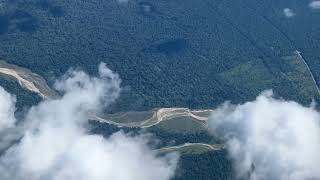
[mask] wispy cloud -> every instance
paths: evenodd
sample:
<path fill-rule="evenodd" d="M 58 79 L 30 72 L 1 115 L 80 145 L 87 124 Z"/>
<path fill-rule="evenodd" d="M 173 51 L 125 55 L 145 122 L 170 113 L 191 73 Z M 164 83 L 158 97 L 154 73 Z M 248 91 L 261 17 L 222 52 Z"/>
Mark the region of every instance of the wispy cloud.
<path fill-rule="evenodd" d="M 289 179 L 293 180 L 316 179 L 320 179 L 320 173 L 319 169 L 320 165 L 320 129 L 319 125 L 320 117 L 320 113 L 311 107 L 305 107 L 294 102 L 275 99 L 272 94 L 272 91 L 267 91 L 258 96 L 255 101 L 250 102 L 240 105 L 234 105 L 226 103 L 212 113 L 209 122 L 210 130 L 217 136 L 225 140 L 230 156 L 234 161 L 238 176 L 246 179 L 257 180 L 262 180 L 269 179 L 278 180 Z"/>
<path fill-rule="evenodd" d="M 287 8 L 283 9 L 283 11 L 284 15 L 288 18 L 290 18 L 296 15 L 293 11 L 293 10 L 289 8 Z"/>
<path fill-rule="evenodd" d="M 309 3 L 309 7 L 313 9 L 320 9 L 320 1 L 316 0 L 318 1 L 313 1 Z"/>
<path fill-rule="evenodd" d="M 107 179 L 118 180 L 151 180 L 169 180 L 174 174 L 178 157 L 174 155 L 163 156 L 159 157 L 155 152 L 148 147 L 148 139 L 144 136 L 137 136 L 133 137 L 120 132 L 113 134 L 110 138 L 106 139 L 101 136 L 89 134 L 86 128 L 88 116 L 88 111 L 95 112 L 102 110 L 103 107 L 113 102 L 118 96 L 121 90 L 119 77 L 103 64 L 99 65 L 99 77 L 92 77 L 81 71 L 70 70 L 66 75 L 56 82 L 55 87 L 64 94 L 62 98 L 53 100 L 47 100 L 30 109 L 23 120 L 23 124 L 15 128 L 20 128 L 22 138 L 14 145 L 7 150 L 0 158 L 0 180 L 25 180 L 29 179 L 36 180 L 103 180 Z M 15 99 L 8 93 L 0 88 L 0 117 L 4 128 L 12 127 L 16 121 L 13 114 Z"/>

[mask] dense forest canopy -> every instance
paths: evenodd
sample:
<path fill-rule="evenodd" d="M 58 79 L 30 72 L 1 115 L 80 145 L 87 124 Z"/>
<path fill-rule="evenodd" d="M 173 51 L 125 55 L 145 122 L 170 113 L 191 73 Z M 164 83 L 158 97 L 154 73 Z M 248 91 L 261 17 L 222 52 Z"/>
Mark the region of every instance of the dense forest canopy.
<path fill-rule="evenodd" d="M 65 72 L 71 67 L 80 68 L 95 74 L 95 68 L 100 61 L 106 62 L 109 67 L 120 74 L 123 81 L 124 90 L 118 104 L 120 110 L 138 110 L 174 106 L 197 108 L 210 108 L 227 100 L 237 103 L 252 99 L 262 91 L 271 88 L 282 97 L 305 103 L 309 103 L 312 98 L 319 98 L 313 83 L 310 83 L 310 78 L 291 75 L 296 69 L 307 68 L 302 64 L 294 64 L 287 57 L 294 56 L 294 50 L 300 51 L 318 83 L 320 78 L 319 43 L 318 34 L 320 13 L 309 8 L 307 2 L 297 0 L 287 1 L 253 1 L 241 0 L 237 1 L 207 0 L 202 1 L 186 0 L 168 1 L 164 0 L 130 1 L 126 3 L 120 3 L 115 0 L 94 0 L 90 1 L 78 0 L 36 0 L 32 1 L 18 0 L 7 0 L 1 2 L 0 21 L 0 56 L 7 61 L 30 69 L 51 81 Z M 287 7 L 294 9 L 298 15 L 293 18 L 284 17 L 283 9 Z"/>
<path fill-rule="evenodd" d="M 275 96 L 307 105 L 313 100 L 319 101 L 320 67 L 320 9 L 310 8 L 307 1 L 295 0 L 280 1 L 276 0 L 255 1 L 241 0 L 115 0 L 1 0 L 0 5 L 0 60 L 26 68 L 42 76 L 52 88 L 55 80 L 71 68 L 81 69 L 90 74 L 97 75 L 96 69 L 100 62 L 105 62 L 110 69 L 118 73 L 122 81 L 122 89 L 120 97 L 103 113 L 148 110 L 161 107 L 186 107 L 194 109 L 213 108 L 228 100 L 236 104 L 255 99 L 258 94 L 267 89 L 273 89 Z M 175 179 L 235 179 L 233 164 L 225 150 L 196 154 L 181 154 Z M 179 145 L 186 143 L 223 143 L 206 131 L 193 133 L 169 132 L 155 126 L 146 130 L 138 128 L 121 128 L 96 122 L 89 121 L 90 133 L 103 135 L 106 139 L 115 132 L 122 131 L 129 134 L 151 133 L 159 142 L 150 145 L 155 148 Z M 17 112 L 23 112 L 26 108 L 41 101 L 40 97 L 20 87 L 18 83 L 9 78 L 0 78 L 0 85 L 17 97 Z"/>

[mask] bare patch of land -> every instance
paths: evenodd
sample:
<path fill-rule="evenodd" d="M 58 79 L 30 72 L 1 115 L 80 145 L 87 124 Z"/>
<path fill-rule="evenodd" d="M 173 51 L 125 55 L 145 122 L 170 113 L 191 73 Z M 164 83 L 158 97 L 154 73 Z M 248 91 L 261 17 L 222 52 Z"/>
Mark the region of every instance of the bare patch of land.
<path fill-rule="evenodd" d="M 145 117 L 139 120 L 135 120 L 133 123 L 131 120 L 135 114 L 134 112 L 128 113 L 122 113 L 110 115 L 106 115 L 105 117 L 98 117 L 94 115 L 92 115 L 93 119 L 103 123 L 108 123 L 121 127 L 135 127 L 146 128 L 151 127 L 157 125 L 162 122 L 177 119 L 184 119 L 181 117 L 187 118 L 199 124 L 204 127 L 207 127 L 207 122 L 209 114 L 211 114 L 207 112 L 212 112 L 212 110 L 191 110 L 187 108 L 158 108 L 160 109 L 155 109 L 150 111 L 146 111 L 145 113 L 149 113 L 149 117 Z M 115 121 L 116 118 L 117 120 L 121 119 L 119 123 L 119 121 Z"/>
<path fill-rule="evenodd" d="M 189 153 L 198 154 L 210 151 L 219 151 L 224 149 L 226 147 L 222 144 L 214 144 L 196 143 L 187 143 L 177 146 L 165 147 L 158 150 L 161 153 L 179 152 L 182 153 Z"/>
<path fill-rule="evenodd" d="M 0 72 L 3 76 L 7 76 L 16 80 L 20 85 L 22 87 L 32 92 L 36 93 L 40 96 L 45 99 L 52 99 L 58 97 L 58 93 L 53 90 L 49 87 L 44 79 L 39 75 L 34 73 L 27 69 L 17 66 L 9 64 L 3 61 L 0 61 Z"/>

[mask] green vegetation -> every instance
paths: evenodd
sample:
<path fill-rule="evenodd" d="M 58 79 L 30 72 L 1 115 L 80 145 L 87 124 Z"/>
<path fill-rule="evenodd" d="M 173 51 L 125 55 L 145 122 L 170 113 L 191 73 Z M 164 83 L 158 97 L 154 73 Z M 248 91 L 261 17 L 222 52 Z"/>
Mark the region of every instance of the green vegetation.
<path fill-rule="evenodd" d="M 178 169 L 176 176 L 173 180 L 185 180 L 204 179 L 213 180 L 217 179 L 222 180 L 235 180 L 235 175 L 233 171 L 233 167 L 231 161 L 227 157 L 226 151 L 212 151 L 207 153 L 199 154 L 183 154 L 180 158 Z"/>
<path fill-rule="evenodd" d="M 308 103 L 305 98 L 306 96 L 310 99 L 317 97 L 318 92 L 316 86 L 313 82 L 312 78 L 306 66 L 301 58 L 294 52 L 292 52 L 292 55 L 288 56 L 281 57 L 282 63 L 283 68 L 280 74 L 273 74 L 264 66 L 262 61 L 250 61 L 246 63 L 242 64 L 220 74 L 220 76 L 223 81 L 232 83 L 236 89 L 247 89 L 248 94 L 254 92 L 257 94 L 262 91 L 271 87 L 276 86 L 283 91 L 280 92 L 287 94 L 282 97 L 304 103 Z M 274 83 L 278 81 L 278 80 L 282 83 Z M 292 87 L 288 89 L 282 89 L 288 87 Z M 275 92 L 279 94 L 279 90 Z"/>
<path fill-rule="evenodd" d="M 292 78 L 287 72 L 297 70 L 291 69 L 283 61 L 283 57 L 291 56 L 296 49 L 300 49 L 317 81 L 320 77 L 319 48 L 317 34 L 318 21 L 319 14 L 307 9 L 307 5 L 302 6 L 303 2 L 296 0 L 291 2 L 292 8 L 303 9 L 299 15 L 293 19 L 286 19 L 282 13 L 284 4 L 275 0 L 262 2 L 206 0 L 197 3 L 193 0 L 159 1 L 152 0 L 144 1 L 132 1 L 126 4 L 119 4 L 115 1 L 95 0 L 91 1 L 77 0 L 67 0 L 56 1 L 36 0 L 32 1 L 17 0 L 3 2 L 0 17 L 0 57 L 11 63 L 28 68 L 41 75 L 52 84 L 52 79 L 61 75 L 70 67 L 79 67 L 91 73 L 96 73 L 97 64 L 102 61 L 106 62 L 109 67 L 119 73 L 123 81 L 124 90 L 118 102 L 108 111 L 149 110 L 156 107 L 174 107 L 211 108 L 227 100 L 239 103 L 253 98 L 264 89 L 273 89 L 277 94 L 286 98 L 309 104 L 312 97 L 319 98 L 308 82 L 309 78 L 299 77 Z"/>
<path fill-rule="evenodd" d="M 266 1 L 230 0 L 184 0 L 164 1 L 158 0 L 130 1 L 126 4 L 118 4 L 116 0 L 31 0 L 3 0 L 0 7 L 0 57 L 10 63 L 24 67 L 44 77 L 52 85 L 54 79 L 62 75 L 69 67 L 81 68 L 93 75 L 99 63 L 104 62 L 113 70 L 118 72 L 123 81 L 123 90 L 119 100 L 108 109 L 109 113 L 152 109 L 160 107 L 187 107 L 195 109 L 211 108 L 227 100 L 238 104 L 253 99 L 264 89 L 273 89 L 276 94 L 284 98 L 308 104 L 312 98 L 320 99 L 307 67 L 301 60 L 305 60 L 318 85 L 320 81 L 320 22 L 320 13 L 309 9 L 306 1 L 296 0 L 288 1 L 270 0 Z M 177 179 L 234 179 L 231 163 L 227 158 L 225 150 L 195 154 L 182 154 Z M 162 147 L 192 142 L 219 143 L 213 137 L 192 121 L 187 120 L 181 125 L 178 119 L 161 123 L 156 127 L 150 128 L 146 131 L 154 134 L 163 143 L 156 146 Z M 20 88 L 17 82 L 1 78 L 0 85 L 10 92 L 17 95 L 19 110 L 38 102 L 40 98 L 34 94 Z M 91 121 L 92 133 L 98 133 L 107 136 L 120 130 L 116 127 Z M 298 16 L 287 20 L 282 11 L 285 7 L 293 8 Z M 126 132 L 139 133 L 143 130 L 138 128 L 121 128 Z M 302 58 L 294 54 L 295 50 L 301 51 Z M 137 120 L 146 115 L 136 113 Z"/>

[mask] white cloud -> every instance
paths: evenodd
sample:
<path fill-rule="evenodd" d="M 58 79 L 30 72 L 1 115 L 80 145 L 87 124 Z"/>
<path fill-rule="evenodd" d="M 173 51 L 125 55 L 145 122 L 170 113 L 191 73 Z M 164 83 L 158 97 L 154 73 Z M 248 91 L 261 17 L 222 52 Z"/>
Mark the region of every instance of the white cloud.
<path fill-rule="evenodd" d="M 165 180 L 169 179 L 173 176 L 176 167 L 177 159 L 177 155 L 171 155 L 159 157 L 156 153 L 147 146 L 148 138 L 141 136 L 132 137 L 121 132 L 112 135 L 108 140 L 98 135 L 90 135 L 86 129 L 87 118 L 88 111 L 96 112 L 112 102 L 118 97 L 120 90 L 120 80 L 117 74 L 115 74 L 102 63 L 99 67 L 99 77 L 91 77 L 81 71 L 74 71 L 70 70 L 63 78 L 56 82 L 55 87 L 65 94 L 59 99 L 45 101 L 36 106 L 31 108 L 24 119 L 25 123 L 20 127 L 16 127 L 24 130 L 22 139 L 18 143 L 7 150 L 5 154 L 0 157 L 0 180 L 7 180 L 103 180 L 107 179 L 118 180 L 151 180 Z M 4 91 L 0 91 L 0 99 L 2 95 L 6 95 L 5 101 L 0 101 L 0 107 L 4 104 L 14 104 L 14 99 Z M 3 111 L 3 117 L 7 117 L 6 115 L 7 111 Z"/>
<path fill-rule="evenodd" d="M 14 116 L 15 108 L 15 101 L 16 101 L 15 97 L 14 97 L 8 93 L 1 87 L 0 88 L 0 127 L 0 132 L 4 130 L 5 129 L 13 127 L 16 121 Z"/>
<path fill-rule="evenodd" d="M 320 1 L 316 0 L 317 1 L 313 1 L 309 3 L 309 7 L 313 9 L 320 9 Z"/>
<path fill-rule="evenodd" d="M 285 8 L 283 11 L 284 15 L 288 18 L 292 17 L 296 15 L 293 11 L 293 10 L 289 8 Z"/>
<path fill-rule="evenodd" d="M 246 103 L 241 105 L 234 105 L 226 103 L 211 114 L 209 124 L 211 131 L 217 136 L 225 140 L 227 148 L 231 157 L 234 161 L 238 175 L 247 179 L 256 180 L 261 180 L 268 179 L 279 180 L 288 179 L 295 180 L 316 179 L 320 179 L 320 125 L 320 113 L 311 107 L 306 107 L 290 101 L 278 100 L 272 97 L 272 91 L 267 91 L 257 97 L 255 101 Z"/>
<path fill-rule="evenodd" d="M 1 87 L 0 88 L 0 153 L 10 146 L 11 142 L 15 140 L 21 136 L 19 132 L 20 129 L 15 127 L 16 121 L 14 114 L 16 109 L 15 106 L 16 98 L 7 92 Z"/>

